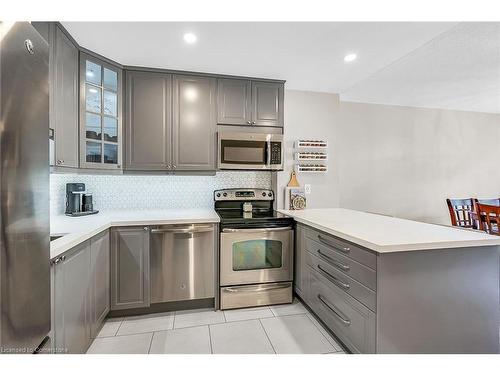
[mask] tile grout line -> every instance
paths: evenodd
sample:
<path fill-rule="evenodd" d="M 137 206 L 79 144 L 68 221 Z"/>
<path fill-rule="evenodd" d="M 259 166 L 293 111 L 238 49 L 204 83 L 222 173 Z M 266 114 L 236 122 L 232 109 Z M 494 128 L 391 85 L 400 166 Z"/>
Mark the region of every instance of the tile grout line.
<path fill-rule="evenodd" d="M 210 348 L 211 354 L 215 354 L 213 352 L 212 340 L 211 333 L 210 325 L 207 325 L 208 329 L 209 337 Z"/>
<path fill-rule="evenodd" d="M 337 343 L 337 341 L 332 337 L 329 334 L 324 327 L 323 328 L 322 326 L 323 330 L 320 329 L 319 329 L 314 320 L 315 319 L 311 314 L 307 313 L 304 314 L 309 318 L 315 327 L 328 342 L 335 350 L 334 353 L 341 351 L 343 351 L 341 348 L 341 345 Z M 329 338 L 331 338 L 336 344 L 337 345 L 333 345 L 330 341 Z M 336 347 L 339 347 L 340 349 L 338 350 L 337 351 Z M 317 323 L 321 325 L 321 323 L 317 322 Z M 327 335 L 329 336 L 327 338 L 326 334 Z M 324 329 L 324 331 L 325 333 L 323 333 L 323 331 Z"/>
<path fill-rule="evenodd" d="M 153 337 L 154 339 L 155 332 L 153 332 L 151 336 L 151 338 L 149 346 L 148 353 L 146 354 L 150 354 L 151 349 L 152 345 Z"/>
<path fill-rule="evenodd" d="M 274 353 L 277 354 L 277 353 L 273 345 L 271 340 L 268 335 L 268 334 L 265 329 L 265 327 L 264 327 L 262 322 L 261 319 L 258 319 L 259 322 L 270 344 L 272 349 L 273 349 Z"/>

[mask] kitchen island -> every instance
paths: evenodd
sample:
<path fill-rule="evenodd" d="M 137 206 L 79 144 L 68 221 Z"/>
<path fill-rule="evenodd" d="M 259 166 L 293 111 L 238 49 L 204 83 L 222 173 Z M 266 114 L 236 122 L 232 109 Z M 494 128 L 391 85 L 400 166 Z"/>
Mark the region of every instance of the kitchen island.
<path fill-rule="evenodd" d="M 308 209 L 301 211 L 279 210 L 297 221 L 296 238 L 295 291 L 325 324 L 352 352 L 367 353 L 499 353 L 499 288 L 500 238 L 480 232 L 424 223 L 344 209 Z"/>

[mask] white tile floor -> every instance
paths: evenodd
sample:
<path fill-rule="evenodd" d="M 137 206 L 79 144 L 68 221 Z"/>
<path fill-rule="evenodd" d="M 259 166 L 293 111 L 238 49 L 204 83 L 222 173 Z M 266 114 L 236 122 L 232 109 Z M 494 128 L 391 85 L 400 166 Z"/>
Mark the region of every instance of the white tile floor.
<path fill-rule="evenodd" d="M 299 301 L 295 299 L 294 304 L 224 311 L 214 311 L 210 309 L 190 310 L 130 317 L 108 319 L 87 353 L 94 354 L 136 353 L 141 354 L 243 354 L 252 353 L 256 354 L 343 353 L 341 347 Z"/>

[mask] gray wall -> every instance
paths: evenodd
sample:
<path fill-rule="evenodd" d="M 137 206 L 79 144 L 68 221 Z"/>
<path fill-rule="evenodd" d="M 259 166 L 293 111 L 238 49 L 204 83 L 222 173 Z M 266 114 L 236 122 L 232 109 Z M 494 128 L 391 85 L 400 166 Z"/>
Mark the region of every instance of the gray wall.
<path fill-rule="evenodd" d="M 284 171 L 277 174 L 277 191 L 278 207 L 284 207 L 284 188 L 288 183 L 294 163 L 294 141 L 298 139 L 316 139 L 327 140 L 331 145 L 328 151 L 330 160 L 334 160 L 337 149 L 333 144 L 335 140 L 335 117 L 338 111 L 339 99 L 338 94 L 331 94 L 291 90 L 285 90 L 284 116 L 285 126 L 284 130 L 285 148 L 285 162 Z M 301 174 L 297 176 L 300 184 L 312 184 L 312 193 L 307 196 L 307 208 L 337 207 L 339 203 L 338 173 L 332 168 L 332 172 L 324 174 Z M 333 163 L 329 160 L 328 165 L 333 167 Z"/>
<path fill-rule="evenodd" d="M 287 91 L 285 105 L 285 128 L 287 141 L 301 134 L 323 135 L 330 141 L 328 175 L 299 178 L 300 183 L 312 183 L 312 193 L 308 198 L 308 207 L 342 207 L 379 213 L 427 222 L 449 224 L 449 217 L 445 202 L 446 197 L 500 197 L 500 115 L 454 111 L 334 101 L 335 95 L 294 91 Z M 286 185 L 284 176 L 278 176 L 278 184 Z M 287 167 L 294 163 L 287 154 Z"/>

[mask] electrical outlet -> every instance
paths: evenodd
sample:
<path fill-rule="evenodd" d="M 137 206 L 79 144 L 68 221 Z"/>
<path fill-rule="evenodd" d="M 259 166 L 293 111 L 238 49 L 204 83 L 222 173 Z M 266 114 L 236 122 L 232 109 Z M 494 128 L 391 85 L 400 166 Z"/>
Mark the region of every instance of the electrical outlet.
<path fill-rule="evenodd" d="M 306 194 L 311 194 L 311 186 L 310 184 L 306 184 L 304 185 L 305 193 Z"/>

